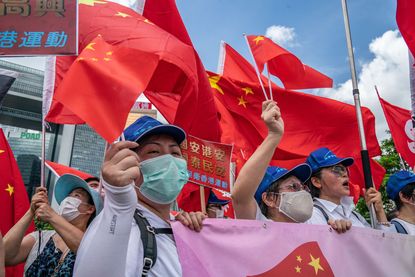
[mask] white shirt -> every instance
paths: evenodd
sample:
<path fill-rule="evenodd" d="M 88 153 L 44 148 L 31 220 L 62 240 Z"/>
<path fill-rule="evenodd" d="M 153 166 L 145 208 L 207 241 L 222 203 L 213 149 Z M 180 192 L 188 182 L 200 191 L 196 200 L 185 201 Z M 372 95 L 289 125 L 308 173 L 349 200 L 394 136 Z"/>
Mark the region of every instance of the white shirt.
<path fill-rule="evenodd" d="M 410 223 L 398 218 L 395 218 L 391 221 L 396 221 L 400 223 L 404 228 L 409 235 L 415 235 L 415 224 Z"/>
<path fill-rule="evenodd" d="M 255 220 L 266 221 L 273 221 L 269 219 L 264 215 L 263 215 L 259 206 L 257 203 L 258 202 L 255 202 L 256 206 L 256 213 Z"/>
<path fill-rule="evenodd" d="M 103 210 L 93 221 L 84 236 L 77 253 L 77 257 L 74 270 L 74 276 L 103 276 L 116 277 L 121 276 L 136 277 L 142 275 L 143 259 L 143 247 L 140 236 L 140 231 L 133 217 L 135 208 L 139 209 L 147 219 L 152 227 L 157 228 L 167 228 L 171 226 L 155 214 L 137 202 L 137 196 L 132 186 L 120 187 L 110 186 L 104 182 L 106 193 L 106 197 Z M 156 234 L 157 248 L 157 260 L 147 276 L 181 276 L 182 272 L 175 243 L 170 235 L 162 234 Z"/>
<path fill-rule="evenodd" d="M 352 222 L 352 227 L 372 227 L 364 218 L 364 217 L 354 210 L 355 206 L 353 201 L 353 197 L 346 196 L 342 197 L 339 205 L 330 201 L 318 198 L 314 198 L 314 203 L 322 208 L 327 214 L 330 219 L 337 220 L 348 220 Z M 317 208 L 313 206 L 313 212 L 312 217 L 305 223 L 310 224 L 327 225 L 327 221 L 322 212 Z M 376 229 L 378 229 L 389 232 L 397 232 L 393 226 L 378 225 Z"/>

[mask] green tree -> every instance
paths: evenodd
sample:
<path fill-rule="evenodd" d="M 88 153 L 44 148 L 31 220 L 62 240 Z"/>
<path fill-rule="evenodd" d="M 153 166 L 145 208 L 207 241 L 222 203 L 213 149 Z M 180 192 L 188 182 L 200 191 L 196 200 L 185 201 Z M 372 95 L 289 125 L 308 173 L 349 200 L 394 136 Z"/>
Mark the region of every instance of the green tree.
<path fill-rule="evenodd" d="M 385 133 L 389 134 L 389 138 L 382 140 L 380 145 L 382 153 L 381 157 L 377 160 L 381 166 L 385 168 L 386 172 L 385 176 L 379 190 L 381 192 L 384 205 L 385 212 L 388 214 L 392 212 L 395 208 L 394 202 L 387 197 L 386 190 L 386 184 L 388 180 L 390 175 L 400 170 L 404 169 L 408 169 L 409 167 L 406 163 L 402 164 L 400 157 L 396 149 L 393 141 L 390 136 L 390 132 L 388 129 Z M 369 212 L 365 202 L 361 197 L 356 205 L 356 210 L 361 214 L 369 221 Z"/>

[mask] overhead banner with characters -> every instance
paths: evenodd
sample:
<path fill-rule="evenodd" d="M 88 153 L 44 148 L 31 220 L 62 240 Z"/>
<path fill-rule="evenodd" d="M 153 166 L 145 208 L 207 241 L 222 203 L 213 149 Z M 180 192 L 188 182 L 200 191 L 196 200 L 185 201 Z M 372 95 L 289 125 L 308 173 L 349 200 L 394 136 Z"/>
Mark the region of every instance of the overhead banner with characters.
<path fill-rule="evenodd" d="M 77 0 L 0 0 L 0 56 L 11 56 L 52 55 L 77 55 Z"/>
<path fill-rule="evenodd" d="M 190 176 L 189 181 L 199 185 L 222 190 L 230 193 L 230 175 L 231 177 L 230 167 L 232 151 L 233 146 L 231 145 L 218 143 L 200 139 L 194 136 L 188 135 L 186 140 L 181 145 L 182 153 L 187 162 L 189 174 Z"/>

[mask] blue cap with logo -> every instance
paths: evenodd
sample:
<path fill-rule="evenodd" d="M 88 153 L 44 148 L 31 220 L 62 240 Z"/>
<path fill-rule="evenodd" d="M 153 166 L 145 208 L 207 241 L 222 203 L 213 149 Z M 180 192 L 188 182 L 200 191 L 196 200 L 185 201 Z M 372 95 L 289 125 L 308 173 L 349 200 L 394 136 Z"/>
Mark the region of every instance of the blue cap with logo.
<path fill-rule="evenodd" d="M 311 169 L 309 165 L 304 163 L 298 165 L 290 170 L 284 168 L 273 166 L 268 167 L 264 176 L 255 194 L 255 198 L 258 203 L 261 203 L 262 198 L 262 194 L 275 182 L 284 177 L 292 176 L 296 177 L 303 183 L 309 179 L 311 175 Z"/>
<path fill-rule="evenodd" d="M 184 130 L 177 126 L 168 124 L 164 124 L 153 118 L 149 116 L 143 116 L 139 118 L 127 128 L 125 129 L 124 134 L 126 140 L 131 141 L 137 142 L 138 141 L 145 136 L 155 135 L 159 135 L 164 134 L 173 137 L 175 141 L 179 144 L 183 141 L 186 137 Z"/>
<path fill-rule="evenodd" d="M 350 157 L 342 158 L 337 157 L 334 153 L 327 148 L 323 147 L 316 150 L 310 153 L 311 154 L 307 157 L 306 162 L 311 168 L 312 172 L 313 173 L 317 172 L 319 169 L 332 166 L 339 164 L 342 164 L 347 167 L 352 165 L 354 163 L 354 159 Z"/>
<path fill-rule="evenodd" d="M 91 197 L 93 201 L 96 211 L 95 215 L 99 214 L 103 207 L 103 202 L 101 196 L 95 190 L 91 189 L 85 181 L 79 177 L 75 175 L 71 174 L 65 174 L 60 176 L 55 185 L 54 195 L 57 202 L 59 204 L 74 190 L 78 188 L 84 189 Z"/>
<path fill-rule="evenodd" d="M 395 200 L 398 196 L 400 191 L 407 185 L 413 183 L 415 183 L 415 174 L 409 171 L 406 171 L 402 170 L 390 176 L 386 186 L 386 190 L 387 194 L 390 199 Z"/>
<path fill-rule="evenodd" d="M 209 195 L 208 201 L 208 205 L 209 204 L 226 205 L 227 204 L 231 201 L 229 200 L 221 199 L 220 200 L 212 190 Z"/>

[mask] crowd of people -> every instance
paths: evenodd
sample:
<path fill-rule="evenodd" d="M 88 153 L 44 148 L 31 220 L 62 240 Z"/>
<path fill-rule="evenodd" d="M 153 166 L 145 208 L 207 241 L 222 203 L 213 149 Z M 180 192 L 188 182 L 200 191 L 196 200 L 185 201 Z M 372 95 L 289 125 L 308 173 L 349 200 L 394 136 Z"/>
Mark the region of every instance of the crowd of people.
<path fill-rule="evenodd" d="M 68 174 L 61 176 L 56 183 L 54 195 L 60 207 L 57 213 L 51 208 L 46 189 L 38 188 L 31 201 L 30 209 L 0 241 L 0 265 L 13 265 L 25 262 L 25 276 L 182 276 L 182 271 L 170 222 L 175 219 L 196 232 L 202 230 L 204 218 L 223 218 L 224 207 L 229 201 L 218 199 L 212 192 L 209 196 L 206 212 L 181 212 L 172 219 L 171 206 L 188 180 L 187 164 L 182 155 L 180 145 L 187 135 L 180 127 L 161 123 L 153 118 L 145 116 L 140 118 L 124 131 L 125 140 L 112 144 L 106 152 L 102 168 L 102 183 L 106 195 L 98 193 L 100 180 L 89 180 L 90 184 L 76 176 Z M 269 165 L 284 133 L 284 122 L 276 102 L 269 100 L 263 102 L 261 117 L 268 129 L 268 134 L 240 171 L 234 184 L 231 196 L 236 218 L 254 220 L 329 225 L 340 234 L 356 227 L 371 228 L 364 217 L 357 212 L 350 194 L 348 169 L 355 161 L 349 157 L 339 157 L 328 148 L 320 148 L 312 152 L 304 162 L 290 169 Z M 364 197 L 368 206 L 373 205 L 377 222 L 376 229 L 415 236 L 415 176 L 411 171 L 401 171 L 391 176 L 387 184 L 387 196 L 396 203 L 397 211 L 396 217 L 389 222 L 386 216 L 380 192 L 373 188 L 367 190 Z M 51 225 L 53 230 L 36 231 L 24 236 L 34 218 Z M 0 276 L 4 276 L 4 267 L 0 266 Z"/>

